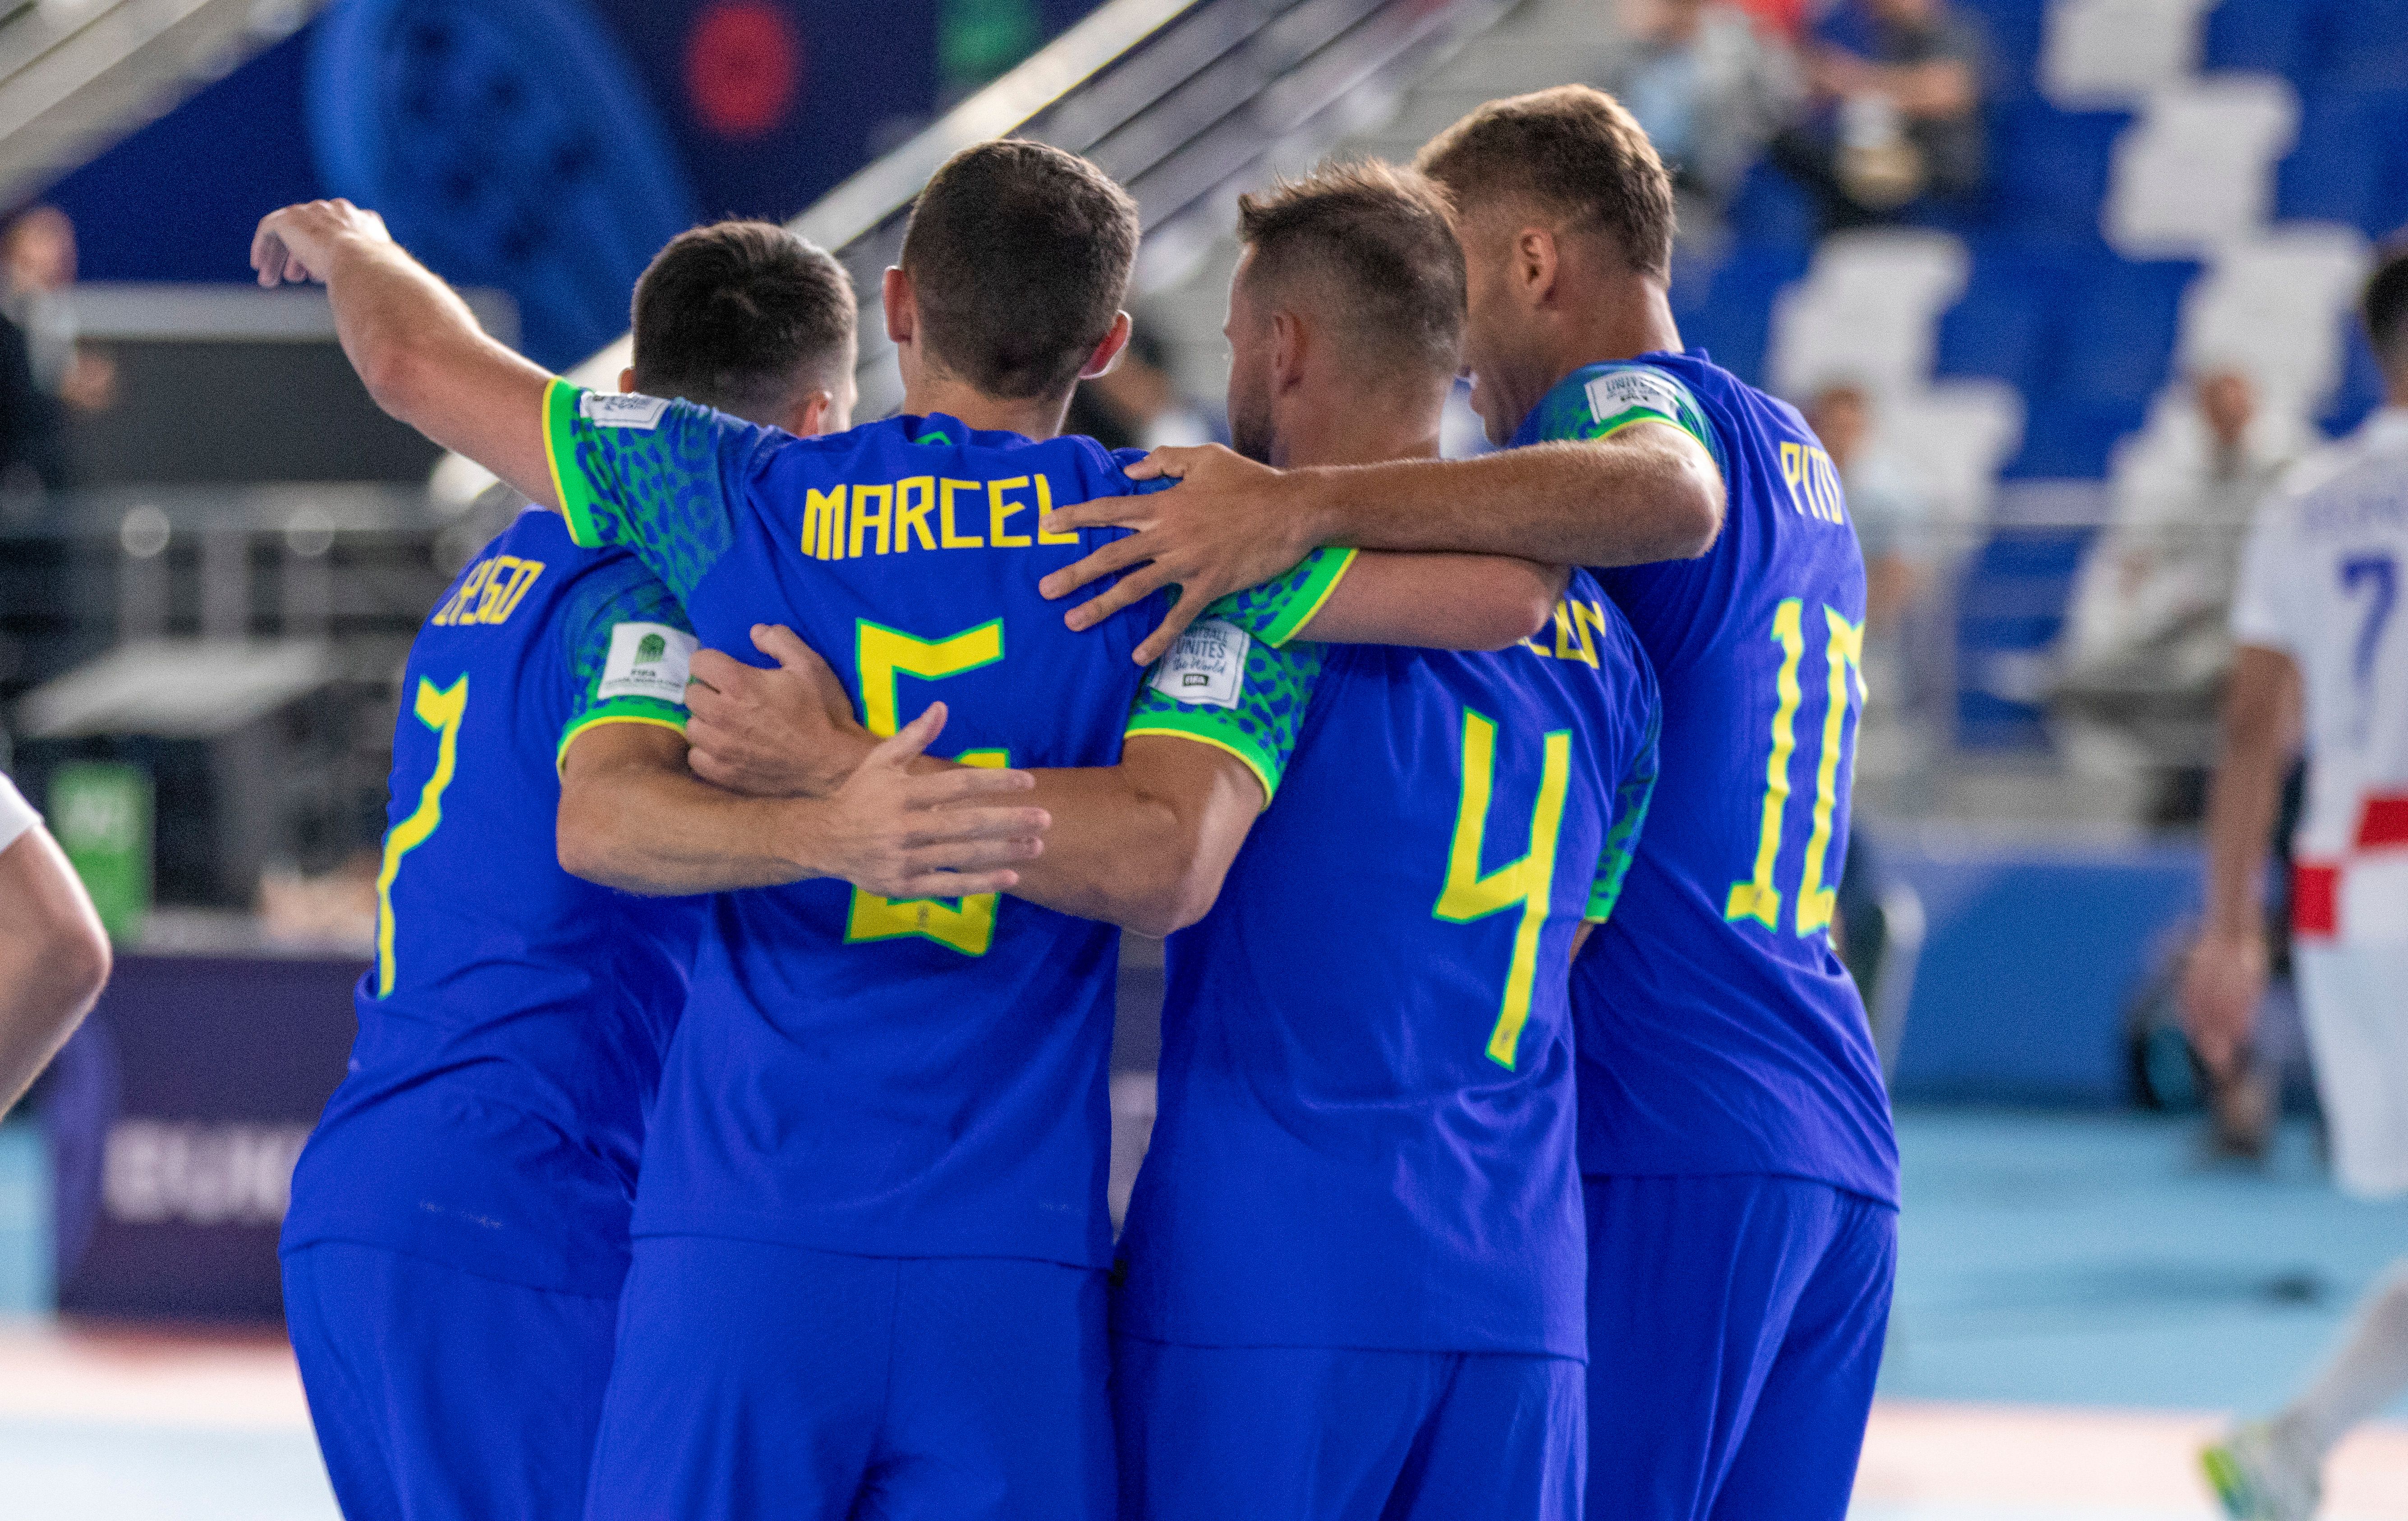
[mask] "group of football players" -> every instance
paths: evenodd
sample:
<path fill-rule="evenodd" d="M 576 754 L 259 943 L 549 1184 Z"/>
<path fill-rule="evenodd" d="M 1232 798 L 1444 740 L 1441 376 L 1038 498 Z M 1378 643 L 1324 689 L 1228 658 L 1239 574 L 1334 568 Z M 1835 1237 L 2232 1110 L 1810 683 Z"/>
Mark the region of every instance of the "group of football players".
<path fill-rule="evenodd" d="M 759 222 L 696 228 L 667 246 L 636 290 L 634 365 L 615 395 L 580 390 L 503 347 L 363 208 L 319 201 L 268 215 L 252 246 L 262 281 L 322 280 L 348 355 L 385 409 L 493 471 L 534 504 L 474 560 L 427 621 L 404 672 L 377 938 L 351 1069 L 297 1168 L 282 1247 L 289 1322 L 329 1473 L 350 1517 L 1496 1518 L 1843 1517 L 1885 1334 L 1896 1241 L 1896 1148 L 1863 1008 L 1831 945 L 1861 688 L 1864 572 L 1832 466 L 1795 411 L 1684 349 L 1667 304 L 1674 201 L 1662 162 L 1619 104 L 1571 86 L 1482 106 L 1400 166 L 1343 165 L 1241 200 L 1228 319 L 1230 449 L 1114 452 L 1059 431 L 1071 393 L 1126 344 L 1137 208 L 1094 164 L 1027 140 L 969 147 L 928 180 L 880 299 L 905 387 L 900 414 L 854 427 L 855 293 L 827 253 Z M 1158 1123 L 1117 1243 L 1104 1201 L 1118 931 L 1168 937 Z M 1460 372 L 1498 452 L 1440 461 L 1440 411 Z"/>

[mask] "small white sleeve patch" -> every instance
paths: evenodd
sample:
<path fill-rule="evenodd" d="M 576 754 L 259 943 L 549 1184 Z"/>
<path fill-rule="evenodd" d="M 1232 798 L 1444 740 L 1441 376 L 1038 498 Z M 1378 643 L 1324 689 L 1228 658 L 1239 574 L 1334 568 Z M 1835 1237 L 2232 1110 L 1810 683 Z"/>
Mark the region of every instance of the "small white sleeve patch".
<path fill-rule="evenodd" d="M 695 636 L 660 623 L 622 623 L 613 627 L 609 653 L 595 695 L 597 701 L 624 697 L 647 697 L 683 707 L 692 657 L 700 647 Z"/>
<path fill-rule="evenodd" d="M 587 393 L 580 397 L 580 409 L 584 418 L 598 427 L 624 428 L 649 431 L 656 428 L 669 403 L 669 399 L 632 394 Z"/>
<path fill-rule="evenodd" d="M 1598 376 L 1587 383 L 1585 392 L 1594 421 L 1606 423 L 1634 409 L 1656 411 L 1676 420 L 1682 416 L 1684 397 L 1680 388 L 1667 378 L 1646 369 L 1621 369 Z"/>
<path fill-rule="evenodd" d="M 1247 632 L 1224 619 L 1202 619 L 1191 625 L 1158 664 L 1150 683 L 1157 691 L 1179 703 L 1235 709 L 1239 704 L 1252 638 Z"/>

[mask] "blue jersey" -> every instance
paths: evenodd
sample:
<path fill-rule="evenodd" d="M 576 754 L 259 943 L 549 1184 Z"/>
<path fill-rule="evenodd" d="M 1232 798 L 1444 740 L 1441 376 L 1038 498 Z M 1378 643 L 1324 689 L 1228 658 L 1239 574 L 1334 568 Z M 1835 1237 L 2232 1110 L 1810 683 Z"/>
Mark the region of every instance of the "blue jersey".
<path fill-rule="evenodd" d="M 1575 1094 L 1568 978 L 1575 927 L 1610 911 L 1655 780 L 1656 683 L 1627 625 L 1585 574 L 1577 574 L 1549 632 L 1498 653 L 1464 653 L 1360 646 L 1329 648 L 1277 804 L 1254 826 L 1211 913 L 1170 939 L 1157 1120 L 1128 1216 L 1115 1327 L 1151 1340 L 1210 1346 L 1304 1346 L 1584 1356 L 1584 1239 L 1575 1160 Z"/>
<path fill-rule="evenodd" d="M 1117 944 L 1113 929 L 1013 898 L 890 901 L 835 881 L 721 895 L 696 962 L 694 997 L 663 1080 L 636 1216 L 638 1235 L 724 1235 L 860 1255 L 1019 1256 L 1100 1268 L 1108 1259 L 1106 1087 Z M 829 659 L 872 732 L 886 735 L 939 697 L 952 714 L 937 750 L 974 764 L 1055 768 L 1113 765 L 1142 673 L 1132 652 L 1161 620 L 1165 600 L 1152 597 L 1087 634 L 1072 634 L 1035 583 L 1120 532 L 1040 533 L 1044 509 L 1137 488 L 1093 440 L 972 432 L 947 416 L 894 418 L 828 438 L 798 439 L 679 401 L 592 395 L 555 383 L 546 405 L 554 479 L 578 539 L 633 547 L 683 601 L 705 644 L 740 654 L 755 624 L 784 623 Z M 1295 721 L 1233 692 L 1220 742 L 1254 757 L 1271 785 Z M 1272 613 L 1257 630 L 1279 639 L 1299 619 Z"/>
<path fill-rule="evenodd" d="M 1860 998 L 1829 941 L 1837 882 L 1844 858 L 1861 685 L 1865 574 L 1834 466 L 1794 409 L 1745 385 L 1698 354 L 1651 353 L 1635 362 L 1585 366 L 1556 385 L 1520 427 L 1515 443 L 1600 438 L 1643 419 L 1670 423 L 1698 437 L 1720 465 L 1728 498 L 1721 537 L 1702 558 L 1606 571 L 1598 579 L 1630 621 L 1661 682 L 1665 712 L 1656 826 L 1638 850 L 1623 911 L 1593 939 L 1573 976 L 1581 1065 L 1583 1170 L 1601 1174 L 1770 1173 L 1808 1178 L 1894 1203 L 1898 1167 L 1886 1096 Z"/>
<path fill-rule="evenodd" d="M 578 549 L 556 514 L 528 509 L 465 570 L 420 632 L 405 667 L 379 895 L 375 964 L 356 990 L 359 1032 L 346 1075 L 295 1168 L 284 1246 L 337 1239 L 396 1249 L 509 1283 L 586 1295 L 614 1295 L 626 1270 L 629 1217 L 646 1112 L 687 989 L 687 969 L 702 921 L 699 899 L 643 899 L 573 878 L 557 865 L 558 759 L 577 734 L 598 724 L 635 721 L 682 729 L 687 663 L 696 644 L 673 597 L 631 554 Z"/>

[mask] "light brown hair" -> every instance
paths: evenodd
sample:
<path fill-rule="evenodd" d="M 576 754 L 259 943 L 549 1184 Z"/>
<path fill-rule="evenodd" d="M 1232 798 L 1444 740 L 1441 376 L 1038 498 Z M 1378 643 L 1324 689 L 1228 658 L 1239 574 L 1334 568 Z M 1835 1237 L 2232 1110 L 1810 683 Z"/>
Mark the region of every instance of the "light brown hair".
<path fill-rule="evenodd" d="M 1238 237 L 1254 252 L 1248 278 L 1266 293 L 1314 282 L 1344 340 L 1368 363 L 1417 363 L 1450 377 L 1459 365 L 1465 317 L 1465 262 L 1441 190 L 1422 176 L 1377 161 L 1326 165 L 1302 180 L 1281 180 L 1270 193 L 1240 196 Z"/>
<path fill-rule="evenodd" d="M 1669 280 L 1675 217 L 1671 182 L 1650 139 L 1627 111 L 1611 96 L 1588 85 L 1569 85 L 1486 103 L 1439 135 L 1417 156 L 1416 168 L 1446 188 L 1463 211 L 1473 216 L 1493 206 L 1518 201 L 1608 237 L 1632 271 Z"/>

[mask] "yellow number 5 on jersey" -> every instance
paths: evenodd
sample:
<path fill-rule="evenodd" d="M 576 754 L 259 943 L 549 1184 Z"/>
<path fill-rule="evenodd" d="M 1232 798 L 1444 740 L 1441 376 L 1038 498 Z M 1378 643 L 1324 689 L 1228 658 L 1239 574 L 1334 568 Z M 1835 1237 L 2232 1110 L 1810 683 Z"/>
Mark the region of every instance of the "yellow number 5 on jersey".
<path fill-rule="evenodd" d="M 1508 1069 L 1514 1069 L 1519 1038 L 1531 1012 L 1541 938 L 1549 911 L 1556 854 L 1569 786 L 1570 742 L 1569 730 L 1545 735 L 1542 774 L 1530 821 L 1528 852 L 1518 860 L 1483 876 L 1480 869 L 1495 781 L 1496 723 L 1469 708 L 1465 711 L 1462 794 L 1450 850 L 1446 879 L 1433 916 L 1453 923 L 1469 923 L 1515 907 L 1522 912 L 1504 986 L 1500 1012 L 1487 1046 L 1487 1056 Z"/>
<path fill-rule="evenodd" d="M 378 904 L 377 935 L 378 997 L 390 997 L 395 984 L 394 929 L 392 892 L 404 856 L 429 839 L 442 822 L 441 800 L 455 773 L 459 732 L 465 719 L 469 680 L 465 673 L 448 689 L 437 689 L 430 680 L 422 677 L 415 695 L 414 712 L 419 722 L 438 734 L 436 767 L 422 789 L 417 809 L 388 834 L 377 883 Z"/>
<path fill-rule="evenodd" d="M 966 673 L 1001 661 L 1004 652 L 1002 621 L 998 619 L 945 639 L 930 641 L 863 619 L 856 625 L 856 657 L 866 728 L 873 735 L 891 738 L 900 726 L 899 681 L 905 675 L 929 681 Z M 855 889 L 853 895 L 846 936 L 849 944 L 914 936 L 929 939 L 970 956 L 984 955 L 992 944 L 998 895 L 976 895 L 949 902 L 939 899 L 893 900 Z M 954 757 L 966 765 L 998 768 L 1008 765 L 1007 751 L 970 751 Z"/>

